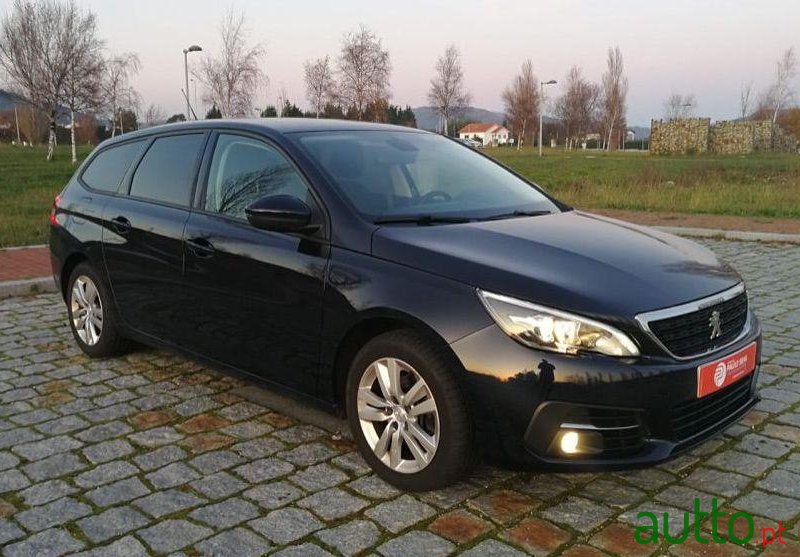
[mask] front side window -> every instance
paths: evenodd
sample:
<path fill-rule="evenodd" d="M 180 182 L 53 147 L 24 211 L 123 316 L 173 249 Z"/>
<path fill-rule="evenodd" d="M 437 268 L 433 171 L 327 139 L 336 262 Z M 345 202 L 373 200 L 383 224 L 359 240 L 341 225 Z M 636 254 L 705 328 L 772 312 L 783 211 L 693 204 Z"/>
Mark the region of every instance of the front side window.
<path fill-rule="evenodd" d="M 94 157 L 81 175 L 81 180 L 92 189 L 107 192 L 116 192 L 124 176 L 131 164 L 140 154 L 146 143 L 142 140 L 111 147 L 104 150 Z"/>
<path fill-rule="evenodd" d="M 296 170 L 282 154 L 272 147 L 261 141 L 247 137 L 230 134 L 220 134 L 216 143 L 209 173 L 205 204 L 206 210 L 232 217 L 246 219 L 245 208 L 260 198 L 270 195 L 290 195 L 309 202 L 308 190 L 304 182 Z"/>
<path fill-rule="evenodd" d="M 298 134 L 299 143 L 329 176 L 334 186 L 342 192 L 363 215 L 378 220 L 409 216 L 450 217 L 469 219 L 498 218 L 518 212 L 559 212 L 557 206 L 537 189 L 496 163 L 459 143 L 435 134 L 371 130 L 363 131 L 316 132 Z"/>
<path fill-rule="evenodd" d="M 130 192 L 131 196 L 189 207 L 192 188 L 193 176 L 196 164 L 202 148 L 204 138 L 204 134 L 188 134 L 157 138 L 142 159 L 133 176 Z"/>

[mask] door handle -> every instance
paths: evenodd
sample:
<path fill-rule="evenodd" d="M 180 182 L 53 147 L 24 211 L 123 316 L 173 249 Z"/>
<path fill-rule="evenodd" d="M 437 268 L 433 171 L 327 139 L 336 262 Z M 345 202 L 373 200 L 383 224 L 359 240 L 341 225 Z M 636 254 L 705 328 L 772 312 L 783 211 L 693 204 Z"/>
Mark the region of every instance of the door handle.
<path fill-rule="evenodd" d="M 209 258 L 215 253 L 215 249 L 212 243 L 207 238 L 194 238 L 186 240 L 187 248 L 196 256 L 202 258 Z"/>
<path fill-rule="evenodd" d="M 126 234 L 130 231 L 132 227 L 131 223 L 128 219 L 123 216 L 118 216 L 110 220 L 111 221 L 112 226 L 116 232 L 122 235 Z"/>

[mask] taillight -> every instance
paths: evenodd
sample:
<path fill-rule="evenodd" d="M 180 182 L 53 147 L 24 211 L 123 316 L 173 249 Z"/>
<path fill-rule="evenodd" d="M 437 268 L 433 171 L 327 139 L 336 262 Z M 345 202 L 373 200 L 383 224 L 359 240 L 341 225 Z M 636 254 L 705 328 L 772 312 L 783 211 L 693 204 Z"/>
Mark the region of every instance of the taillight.
<path fill-rule="evenodd" d="M 50 211 L 49 221 L 51 225 L 56 227 L 61 226 L 57 219 L 56 214 L 57 209 L 60 205 L 61 201 L 61 195 L 56 195 Z"/>

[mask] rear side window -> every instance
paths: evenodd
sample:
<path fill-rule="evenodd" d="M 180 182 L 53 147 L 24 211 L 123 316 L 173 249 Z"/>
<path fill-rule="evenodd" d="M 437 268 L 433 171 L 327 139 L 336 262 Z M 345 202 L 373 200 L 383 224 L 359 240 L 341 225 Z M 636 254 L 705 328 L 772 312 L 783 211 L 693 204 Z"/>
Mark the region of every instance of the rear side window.
<path fill-rule="evenodd" d="M 139 141 L 124 144 L 106 149 L 95 156 L 81 175 L 81 180 L 92 189 L 108 192 L 116 192 L 124 176 L 131 164 L 140 154 L 145 145 L 145 141 Z"/>
<path fill-rule="evenodd" d="M 185 206 L 190 205 L 193 171 L 203 143 L 204 134 L 189 134 L 165 137 L 156 139 L 144 156 L 133 176 L 130 192 L 131 196 Z"/>

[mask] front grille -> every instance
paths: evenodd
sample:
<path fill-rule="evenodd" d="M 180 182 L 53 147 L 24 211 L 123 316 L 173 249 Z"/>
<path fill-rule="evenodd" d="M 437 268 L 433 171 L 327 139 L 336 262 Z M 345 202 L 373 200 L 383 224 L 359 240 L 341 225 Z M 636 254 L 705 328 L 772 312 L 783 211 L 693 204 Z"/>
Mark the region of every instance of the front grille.
<path fill-rule="evenodd" d="M 687 439 L 702 432 L 727 418 L 733 413 L 743 407 L 751 397 L 751 388 L 752 374 L 724 388 L 717 392 L 702 398 L 681 403 L 673 407 L 671 411 L 671 420 L 672 430 L 675 440 L 680 441 Z"/>
<path fill-rule="evenodd" d="M 747 320 L 748 301 L 746 291 L 735 297 L 689 313 L 649 322 L 649 328 L 659 341 L 674 355 L 680 357 L 689 357 L 710 352 L 717 348 L 727 345 L 736 339 L 741 333 Z M 712 330 L 710 322 L 713 311 L 719 312 L 721 336 L 710 339 Z"/>
<path fill-rule="evenodd" d="M 595 456 L 601 458 L 616 458 L 635 455 L 643 448 L 645 440 L 645 432 L 641 418 L 641 412 L 635 410 L 593 407 L 576 407 L 566 417 L 565 422 L 583 425 L 598 433 L 602 438 L 602 452 Z"/>

